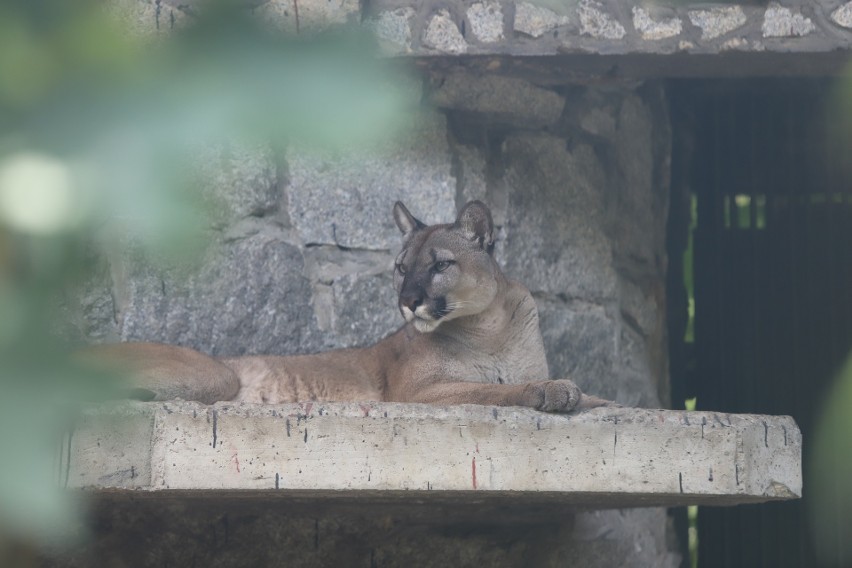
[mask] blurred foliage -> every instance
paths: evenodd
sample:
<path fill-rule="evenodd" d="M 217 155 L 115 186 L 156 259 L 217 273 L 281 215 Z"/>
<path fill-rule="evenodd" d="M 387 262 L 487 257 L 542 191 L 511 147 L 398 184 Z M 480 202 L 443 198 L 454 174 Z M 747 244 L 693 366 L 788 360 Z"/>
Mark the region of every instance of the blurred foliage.
<path fill-rule="evenodd" d="M 685 288 L 687 293 L 688 303 L 687 308 L 688 320 L 686 329 L 684 333 L 684 343 L 694 343 L 695 339 L 695 297 L 694 274 L 694 237 L 697 226 L 697 196 L 693 193 L 690 197 L 690 222 L 689 222 L 687 247 L 683 254 L 683 279 Z M 694 399 L 692 399 L 694 406 Z"/>
<path fill-rule="evenodd" d="M 818 557 L 822 566 L 852 566 L 852 452 L 850 448 L 852 439 L 852 354 L 845 365 L 839 373 L 825 403 L 818 422 L 810 463 L 806 464 L 805 474 L 810 477 L 808 486 L 813 488 L 813 493 L 808 496 L 814 540 Z"/>
<path fill-rule="evenodd" d="M 848 180 L 852 178 L 852 161 L 849 154 L 852 150 L 852 62 L 846 66 L 845 71 L 837 80 L 834 86 L 831 99 L 827 108 L 826 124 L 828 129 L 826 150 L 828 154 L 826 162 L 836 168 L 838 177 Z"/>
<path fill-rule="evenodd" d="M 385 137 L 396 127 L 402 103 L 396 70 L 373 56 L 370 42 L 352 32 L 293 39 L 257 26 L 241 2 L 208 1 L 186 28 L 145 39 L 134 36 L 113 19 L 108 7 L 122 3 L 96 0 L 7 0 L 0 4 L 0 432 L 0 564 L 4 564 L 4 542 L 57 543 L 73 535 L 79 508 L 60 487 L 59 455 L 61 434 L 72 422 L 76 403 L 110 397 L 117 387 L 112 381 L 76 369 L 69 359 L 69 348 L 54 330 L 64 287 L 83 275 L 93 234 L 107 224 L 118 224 L 144 247 L 161 254 L 185 251 L 181 244 L 197 242 L 208 221 L 191 172 L 193 149 L 234 139 L 281 147 L 291 141 L 323 147 L 361 145 Z"/>
<path fill-rule="evenodd" d="M 806 487 L 812 488 L 811 494 L 805 495 L 810 515 L 813 542 L 821 566 L 852 566 L 852 412 L 852 352 L 838 373 L 819 411 L 809 461 L 805 465 Z M 852 180 L 852 161 L 849 154 L 852 149 L 852 64 L 848 64 L 844 74 L 835 82 L 829 104 L 826 109 L 826 120 L 828 141 L 826 163 L 837 169 L 836 175 L 841 179 Z M 836 204 L 842 204 L 843 195 L 836 195 Z"/>

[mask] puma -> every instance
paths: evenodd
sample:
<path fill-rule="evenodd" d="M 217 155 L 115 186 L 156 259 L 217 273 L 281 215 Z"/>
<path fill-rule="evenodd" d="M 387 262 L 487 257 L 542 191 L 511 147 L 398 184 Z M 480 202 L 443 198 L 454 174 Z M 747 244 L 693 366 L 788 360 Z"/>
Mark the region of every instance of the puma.
<path fill-rule="evenodd" d="M 534 299 L 524 286 L 505 278 L 493 256 L 493 224 L 490 210 L 478 200 L 465 204 L 454 223 L 428 226 L 416 219 L 400 201 L 393 206 L 393 217 L 402 234 L 403 246 L 395 261 L 394 284 L 398 294 L 398 306 L 406 322 L 401 329 L 372 346 L 307 355 L 285 356 L 254 356 L 214 358 L 188 348 L 149 343 L 124 343 L 93 347 L 86 351 L 97 360 L 131 371 L 135 393 L 147 400 L 185 399 L 209 403 L 228 400 L 258 403 L 280 403 L 302 401 L 376 401 L 521 406 L 554 413 L 615 404 L 583 393 L 570 379 L 550 380 Z"/>

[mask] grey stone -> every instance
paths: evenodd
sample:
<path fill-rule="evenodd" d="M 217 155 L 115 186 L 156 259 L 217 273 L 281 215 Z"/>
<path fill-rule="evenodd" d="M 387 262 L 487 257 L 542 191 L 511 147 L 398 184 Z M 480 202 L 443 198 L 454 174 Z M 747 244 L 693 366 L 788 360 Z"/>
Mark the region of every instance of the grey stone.
<path fill-rule="evenodd" d="M 632 324 L 645 336 L 649 336 L 656 331 L 659 314 L 663 313 L 663 306 L 659 306 L 654 296 L 650 291 L 646 291 L 636 284 L 621 277 L 619 281 L 619 306 L 623 316 L 629 319 Z"/>
<path fill-rule="evenodd" d="M 656 568 L 676 568 L 682 565 L 680 554 L 667 549 L 665 525 L 666 521 L 666 510 L 658 508 L 642 509 L 601 510 L 577 514 L 574 521 L 573 536 L 576 543 L 575 558 L 589 558 L 593 565 L 602 567 L 644 568 L 652 566 Z M 571 558 L 560 558 L 563 562 L 557 565 L 569 566 L 575 561 Z"/>
<path fill-rule="evenodd" d="M 648 12 L 642 7 L 634 6 L 632 10 L 634 27 L 641 35 L 644 40 L 658 40 L 678 36 L 682 31 L 682 23 L 681 19 L 677 17 L 673 17 L 661 20 L 654 20 Z"/>
<path fill-rule="evenodd" d="M 68 450 L 67 487 L 77 489 L 146 490 L 166 498 L 174 489 L 220 496 L 235 491 L 253 492 L 268 501 L 302 495 L 310 499 L 319 492 L 338 493 L 337 498 L 365 501 L 387 493 L 386 499 L 438 503 L 449 497 L 484 504 L 514 490 L 533 500 L 544 491 L 544 499 L 558 499 L 564 503 L 592 503 L 599 507 L 698 503 L 731 504 L 793 499 L 801 497 L 801 435 L 793 419 L 785 416 L 725 415 L 724 425 L 712 413 L 618 408 L 602 408 L 565 416 L 525 408 L 472 405 L 448 406 L 361 401 L 264 405 L 227 402 L 205 405 L 182 401 L 156 403 L 125 403 L 87 407 L 85 428 L 76 429 Z M 122 475 L 129 466 L 151 474 L 148 479 Z M 114 429 L 116 418 L 139 423 L 139 428 Z M 712 480 L 707 475 L 709 466 L 715 471 Z"/>
<path fill-rule="evenodd" d="M 528 127 L 554 124 L 560 119 L 565 99 L 553 91 L 535 86 L 523 79 L 496 75 L 476 76 L 459 72 L 454 72 L 447 75 L 440 86 L 431 93 L 431 100 L 437 107 L 458 109 L 491 114 L 495 119 Z"/>
<path fill-rule="evenodd" d="M 511 276 L 525 283 L 532 291 L 596 301 L 614 297 L 616 280 L 612 264 L 611 246 L 603 228 L 605 175 L 601 162 L 589 145 L 579 145 L 569 151 L 564 140 L 552 136 L 531 134 L 510 136 L 504 144 L 503 154 L 506 165 L 506 182 L 509 188 L 509 209 L 511 215 L 507 224 L 506 269 Z"/>
<path fill-rule="evenodd" d="M 716 38 L 743 26 L 746 22 L 747 18 L 741 6 L 717 6 L 707 10 L 694 10 L 688 12 L 688 16 L 692 24 L 698 27 L 702 30 L 702 39 L 707 40 Z"/>
<path fill-rule="evenodd" d="M 852 29 L 852 0 L 839 7 L 831 13 L 831 19 L 836 23 L 841 26 Z"/>
<path fill-rule="evenodd" d="M 619 108 L 615 101 L 605 96 L 601 91 L 588 88 L 580 100 L 576 113 L 579 126 L 587 132 L 596 136 L 613 140 L 615 135 Z"/>
<path fill-rule="evenodd" d="M 658 337 L 664 308 L 656 302 L 665 262 L 664 236 L 666 183 L 655 177 L 667 156 L 654 138 L 663 117 L 654 115 L 647 101 L 617 86 L 601 89 L 603 97 L 590 97 L 592 90 L 574 85 L 564 90 L 590 99 L 577 109 L 563 110 L 564 96 L 531 84 L 490 79 L 491 67 L 472 65 L 466 77 L 441 88 L 446 106 L 483 122 L 489 138 L 508 136 L 502 151 L 470 136 L 461 144 L 448 141 L 443 115 L 431 114 L 389 152 L 351 156 L 311 155 L 291 147 L 289 195 L 274 185 L 274 160 L 262 151 L 226 155 L 208 190 L 228 205 L 216 221 L 223 229 L 201 269 L 186 278 L 131 257 L 112 265 L 116 283 L 102 270 L 80 302 L 82 332 L 93 342 L 117 337 L 171 340 L 221 354 L 249 352 L 291 353 L 370 343 L 400 324 L 387 264 L 400 243 L 388 209 L 399 197 L 425 222 L 443 222 L 454 218 L 454 206 L 478 197 L 491 205 L 498 228 L 497 257 L 508 273 L 536 290 L 552 375 L 572 375 L 589 391 L 633 404 L 656 405 L 654 358 L 666 358 Z M 265 498 L 255 511 L 249 499 L 186 506 L 139 499 L 124 511 L 106 511 L 107 526 L 123 527 L 127 565 L 187 565 L 207 559 L 210 566 L 243 563 L 269 566 L 281 561 L 280 551 L 256 544 L 263 539 L 288 552 L 287 565 L 334 565 L 342 557 L 375 564 L 524 566 L 547 555 L 550 565 L 619 566 L 669 566 L 673 560 L 661 542 L 665 524 L 662 511 L 605 511 L 577 515 L 573 525 L 547 531 L 513 527 L 510 540 L 481 533 L 462 537 L 394 524 L 395 544 L 363 549 L 368 526 L 383 544 L 387 528 L 374 519 L 358 524 L 339 521 L 340 506 L 327 506 L 325 516 L 314 516 L 313 501 L 288 518 L 292 500 L 277 506 Z M 377 1 L 376 31 L 393 54 L 464 53 L 468 48 L 453 19 L 475 0 L 465 2 L 453 16 L 443 10 L 437 22 L 395 0 Z M 477 53 L 535 53 L 552 48 L 554 41 L 544 35 L 570 23 L 559 11 L 560 0 L 517 3 L 513 29 L 530 37 L 477 44 Z M 609 11 L 614 4 L 587 2 L 585 47 L 593 54 L 610 48 L 615 41 L 634 40 Z M 756 17 L 738 38 L 737 7 L 727 22 L 698 21 L 706 40 L 720 37 L 721 49 L 762 50 Z M 644 41 L 676 37 L 682 20 L 644 5 L 633 10 L 633 25 Z M 130 24 L 150 35 L 156 33 L 154 1 L 132 3 Z M 152 526 L 169 525 L 160 546 L 153 546 L 134 522 L 142 508 L 155 516 Z M 687 74 L 726 73 L 730 67 L 687 60 Z M 563 134 L 570 123 L 571 142 L 557 135 L 527 136 L 516 131 L 546 125 Z M 830 13 L 835 24 L 852 29 L 852 1 Z M 690 27 L 682 49 L 715 50 L 716 43 L 695 47 L 698 30 Z M 779 21 L 795 22 L 802 4 L 784 4 Z M 411 36 L 440 23 L 425 50 Z M 177 25 L 185 24 L 184 13 L 163 2 L 161 25 L 173 9 Z M 287 212 L 295 217 L 292 234 L 275 227 Z M 96 475 L 127 482 L 124 467 Z M 825 42 L 848 49 L 842 30 Z M 803 45 L 822 45 L 823 36 L 813 32 Z M 220 546 L 229 522 L 231 546 Z M 469 32 L 479 37 L 468 12 Z M 620 37 L 610 42 L 597 29 Z M 650 51 L 669 42 L 641 45 Z M 624 73 L 637 73 L 626 58 Z M 111 565 L 77 560 L 82 565 Z"/>
<path fill-rule="evenodd" d="M 720 51 L 744 51 L 749 49 L 749 43 L 746 39 L 738 37 L 734 37 L 725 41 L 720 47 Z M 754 50 L 759 51 L 758 48 Z"/>
<path fill-rule="evenodd" d="M 580 126 L 587 132 L 600 136 L 610 136 L 615 130 L 616 125 L 614 116 L 605 109 L 599 108 L 593 108 L 580 117 Z"/>
<path fill-rule="evenodd" d="M 785 75 L 833 75 L 843 72 L 843 53 L 852 47 L 849 34 L 831 32 L 852 28 L 852 1 L 834 0 L 817 5 L 802 0 L 784 1 L 763 8 L 745 3 L 621 3 L 596 0 L 464 0 L 419 3 L 412 0 L 374 0 L 358 8 L 358 0 L 275 0 L 268 2 L 256 1 L 255 12 L 286 30 L 294 32 L 296 3 L 299 8 L 300 29 L 322 28 L 360 21 L 363 12 L 371 15 L 364 20 L 375 30 L 385 54 L 417 57 L 474 52 L 499 58 L 466 61 L 472 70 L 510 66 L 514 74 L 532 71 L 545 82 L 569 83 L 612 72 L 610 60 L 594 56 L 638 52 L 656 57 L 624 58 L 617 63 L 618 77 L 723 77 L 765 74 L 766 60 L 761 57 L 740 57 L 730 65 L 721 65 L 713 58 L 666 58 L 675 50 L 711 55 L 722 51 L 767 52 L 779 55 L 789 63 L 782 66 Z M 156 36 L 194 22 L 177 0 L 111 0 L 105 4 L 133 35 Z M 553 56 L 561 52 L 583 55 L 575 72 L 553 75 L 529 56 Z M 763 41 L 767 38 L 782 38 L 807 36 L 807 42 Z M 425 59 L 418 66 L 432 66 Z M 657 55 L 666 59 L 664 66 Z"/>
<path fill-rule="evenodd" d="M 246 7 L 263 22 L 279 30 L 290 33 L 316 31 L 360 21 L 360 0 L 298 0 L 298 6 L 291 0 L 253 0 L 246 3 Z M 170 32 L 191 25 L 194 19 L 190 12 L 203 9 L 203 3 L 195 0 L 110 0 L 106 5 L 108 10 L 122 23 L 129 32 L 141 37 L 148 37 Z"/>
<path fill-rule="evenodd" d="M 349 276 L 374 276 L 383 274 L 392 275 L 394 259 L 398 251 L 396 249 L 387 251 L 348 250 L 332 246 L 313 246 L 304 249 L 305 265 L 305 271 L 312 280 L 328 284 L 332 283 L 338 279 Z"/>
<path fill-rule="evenodd" d="M 580 22 L 580 33 L 599 39 L 618 40 L 623 38 L 626 33 L 625 29 L 614 16 L 607 12 L 603 4 L 594 0 L 580 0 L 577 8 Z"/>
<path fill-rule="evenodd" d="M 266 0 L 253 8 L 253 12 L 258 18 L 280 30 L 290 33 L 298 33 L 324 30 L 330 28 L 360 21 L 361 8 L 359 0 L 298 0 L 298 5 L 291 0 Z"/>
<path fill-rule="evenodd" d="M 89 525 L 94 537 L 48 560 L 51 566 L 133 565 L 298 566 L 366 564 L 432 567 L 483 564 L 500 567 L 574 565 L 579 558 L 588 568 L 678 566 L 678 556 L 666 549 L 664 509 L 623 509 L 631 505 L 704 503 L 732 504 L 796 498 L 801 495 L 801 433 L 791 418 L 726 414 L 722 421 L 711 413 L 629 409 L 600 409 L 567 416 L 539 413 L 528 409 L 376 403 L 257 405 L 222 403 L 211 406 L 176 401 L 163 403 L 125 403 L 84 407 L 60 466 L 66 486 L 95 496 Z"/>
<path fill-rule="evenodd" d="M 93 250 L 87 261 L 86 271 L 81 281 L 76 281 L 64 292 L 62 300 L 62 311 L 58 316 L 59 333 L 76 344 L 114 342 L 118 340 L 119 334 L 115 303 L 111 291 L 112 282 L 109 263 L 103 255 L 98 255 Z"/>
<path fill-rule="evenodd" d="M 327 334 L 329 346 L 336 347 L 362 346 L 376 342 L 401 325 L 392 284 L 392 269 L 395 253 L 380 251 L 346 250 L 330 246 L 305 248 L 305 271 L 311 281 L 313 289 L 313 307 L 319 329 Z"/>
<path fill-rule="evenodd" d="M 514 30 L 531 36 L 537 38 L 561 26 L 567 25 L 570 21 L 569 17 L 558 14 L 551 10 L 528 2 L 521 2 L 516 5 L 514 23 Z"/>
<path fill-rule="evenodd" d="M 385 52 L 390 54 L 403 53 L 410 53 L 412 37 L 411 28 L 411 21 L 416 13 L 411 7 L 405 7 L 394 10 L 382 12 L 372 21 L 371 25 Z"/>
<path fill-rule="evenodd" d="M 403 321 L 397 309 L 396 296 L 392 281 L 394 252 L 382 252 L 355 250 L 350 251 L 328 246 L 309 248 L 305 250 L 305 270 L 312 283 L 314 291 L 313 305 L 319 328 L 328 334 L 328 345 L 335 347 L 349 347 L 373 344 L 401 326 Z"/>
<path fill-rule="evenodd" d="M 393 286 L 392 272 L 389 270 L 382 274 L 367 276 L 349 275 L 335 280 L 332 286 L 335 306 L 335 319 L 333 323 L 333 329 L 335 347 L 355 347 L 373 344 L 395 331 L 405 323 L 397 308 L 396 293 Z"/>
<path fill-rule="evenodd" d="M 103 4 L 105 9 L 121 25 L 122 29 L 133 36 L 141 38 L 151 38 L 161 34 L 165 34 L 178 29 L 182 29 L 191 24 L 194 19 L 185 12 L 170 4 L 159 5 L 153 0 L 112 0 Z"/>
<path fill-rule="evenodd" d="M 617 357 L 617 335 L 620 327 L 606 312 L 602 306 L 579 302 L 566 303 L 556 300 L 538 300 L 540 324 L 552 378 L 568 378 L 575 381 L 584 392 L 615 401 L 619 390 L 619 379 L 613 372 Z"/>
<path fill-rule="evenodd" d="M 281 204 L 282 192 L 278 182 L 276 165 L 271 150 L 267 147 L 236 143 L 223 145 L 209 144 L 198 150 L 195 170 L 201 181 L 202 193 L 211 204 L 212 221 L 217 224 L 226 225 L 244 217 L 260 217 L 277 212 Z"/>
<path fill-rule="evenodd" d="M 495 224 L 502 225 L 505 221 L 505 202 L 502 209 L 489 199 L 488 190 L 488 183 L 486 177 L 487 158 L 479 147 L 455 144 L 452 148 L 457 160 L 457 171 L 456 176 L 460 192 L 457 196 L 457 209 L 472 200 L 480 200 L 488 204 Z"/>
<path fill-rule="evenodd" d="M 192 347 L 213 355 L 269 354 L 287 354 L 321 349 L 326 346 L 317 329 L 312 310 L 310 284 L 303 274 L 303 258 L 298 248 L 281 240 L 277 234 L 261 233 L 235 242 L 217 243 L 209 250 L 196 269 L 186 272 L 156 264 L 138 254 L 126 255 L 122 262 L 123 279 L 117 282 L 118 311 L 122 341 L 155 341 Z"/>
<path fill-rule="evenodd" d="M 804 36 L 809 34 L 816 30 L 816 26 L 810 19 L 805 17 L 800 13 L 793 13 L 789 8 L 783 7 L 775 2 L 771 2 L 765 13 L 762 28 L 763 37 L 781 37 Z"/>
<path fill-rule="evenodd" d="M 423 36 L 423 45 L 441 52 L 456 54 L 466 53 L 468 45 L 452 18 L 447 10 L 441 9 L 430 19 Z"/>
<path fill-rule="evenodd" d="M 115 311 L 113 299 L 109 293 L 109 287 L 90 287 L 88 292 L 82 295 L 79 300 L 79 317 L 81 338 L 85 338 L 86 342 L 103 343 L 116 342 L 119 336 L 118 328 L 115 319 Z"/>
<path fill-rule="evenodd" d="M 611 178 L 608 204 L 609 230 L 617 256 L 621 259 L 633 261 L 640 260 L 646 266 L 654 268 L 660 245 L 657 224 L 657 212 L 654 207 L 653 173 L 655 164 L 652 139 L 654 125 L 651 111 L 638 96 L 629 95 L 624 98 L 618 114 L 617 130 L 613 140 L 615 160 L 610 172 Z"/>
<path fill-rule="evenodd" d="M 615 398 L 628 406 L 657 408 L 661 405 L 654 387 L 648 379 L 651 375 L 651 364 L 648 343 L 638 334 L 625 326 L 621 326 L 617 338 L 617 358 L 613 370 L 615 393 Z"/>
<path fill-rule="evenodd" d="M 504 38 L 503 31 L 503 13 L 499 2 L 491 0 L 483 2 L 477 2 L 471 5 L 467 12 L 467 18 L 470 23 L 471 29 L 478 40 L 487 43 L 492 43 L 500 40 Z"/>
<path fill-rule="evenodd" d="M 469 517 L 440 517 L 430 513 L 425 524 L 420 514 L 413 522 L 407 522 L 404 507 L 422 512 L 425 508 L 421 503 L 415 507 L 399 502 L 377 509 L 364 502 L 340 507 L 321 500 L 289 499 L 223 498 L 153 500 L 112 496 L 98 501 L 91 516 L 96 529 L 94 538 L 74 548 L 73 553 L 58 554 L 45 565 L 53 567 L 131 566 L 141 568 L 202 565 L 211 568 L 250 566 L 277 568 L 315 568 L 323 566 L 363 566 L 435 568 L 482 565 L 491 568 L 515 568 L 528 565 L 530 557 L 550 559 L 559 549 L 561 558 L 573 558 L 570 530 L 557 531 L 553 524 L 543 531 L 539 523 L 520 522 L 512 527 L 510 540 L 501 536 L 507 529 L 479 528 L 463 537 L 456 536 L 459 523 L 469 523 Z M 498 509 L 488 508 L 495 518 L 506 519 L 506 506 Z M 140 525 L 156 528 L 156 540 L 140 529 Z M 583 564 L 589 568 L 607 568 L 616 564 Z M 445 509 L 458 510 L 458 502 L 449 500 Z M 388 526 L 392 526 L 392 539 L 388 538 Z"/>
<path fill-rule="evenodd" d="M 290 219 L 305 245 L 331 245 L 370 250 L 396 250 L 400 243 L 400 234 L 392 219 L 391 210 L 395 200 L 402 200 L 412 213 L 425 223 L 443 223 L 455 218 L 455 202 L 456 182 L 451 173 L 452 166 L 448 148 L 445 117 L 437 113 L 424 111 L 410 116 L 411 126 L 383 147 L 364 150 L 353 150 L 344 154 L 310 152 L 292 147 L 287 151 L 290 179 L 288 194 Z"/>

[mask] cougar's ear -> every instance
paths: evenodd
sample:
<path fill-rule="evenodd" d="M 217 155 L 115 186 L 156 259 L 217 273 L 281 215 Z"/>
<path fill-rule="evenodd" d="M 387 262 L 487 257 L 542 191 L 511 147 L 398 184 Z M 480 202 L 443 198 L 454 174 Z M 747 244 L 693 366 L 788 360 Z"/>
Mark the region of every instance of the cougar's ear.
<path fill-rule="evenodd" d="M 413 216 L 403 204 L 402 202 L 398 201 L 394 204 L 393 211 L 393 215 L 397 226 L 404 235 L 407 235 L 416 230 L 424 228 L 426 224 L 424 224 Z"/>
<path fill-rule="evenodd" d="M 480 243 L 479 246 L 490 253 L 493 249 L 493 223 L 490 211 L 486 205 L 480 201 L 471 201 L 462 208 L 455 223 L 455 227 L 460 231 L 466 239 Z"/>

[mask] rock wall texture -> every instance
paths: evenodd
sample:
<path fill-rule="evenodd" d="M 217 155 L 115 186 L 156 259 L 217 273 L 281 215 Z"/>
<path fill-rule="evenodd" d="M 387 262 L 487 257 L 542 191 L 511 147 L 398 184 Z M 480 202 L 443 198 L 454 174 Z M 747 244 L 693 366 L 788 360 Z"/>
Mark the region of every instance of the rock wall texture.
<path fill-rule="evenodd" d="M 589 513 L 572 518 L 570 509 L 557 512 L 543 504 L 512 504 L 480 507 L 473 517 L 450 502 L 436 508 L 396 499 L 364 507 L 359 501 L 284 499 L 263 500 L 234 494 L 224 498 L 149 499 L 144 496 L 106 496 L 91 517 L 99 532 L 109 535 L 74 553 L 46 558 L 42 565 L 53 568 L 102 566 L 159 568 L 167 566 L 302 568 L 348 567 L 357 568 L 443 568 L 447 567 L 560 568 L 573 566 L 642 568 L 653 567 L 675 568 L 679 564 L 666 549 L 659 527 L 665 526 L 665 509 L 641 509 Z M 542 521 L 542 510 L 548 511 L 547 520 Z M 492 519 L 483 524 L 483 513 Z"/>
<path fill-rule="evenodd" d="M 601 81 L 599 86 L 571 82 L 545 64 L 534 74 L 547 80 L 531 82 L 511 64 L 445 60 L 423 67 L 422 80 L 407 88 L 417 109 L 404 133 L 381 150 L 324 155 L 292 147 L 276 150 L 237 144 L 209 149 L 202 157 L 206 195 L 219 206 L 208 230 L 209 247 L 192 267 L 174 267 L 147 257 L 128 240 L 115 239 L 71 307 L 76 332 L 82 341 L 159 341 L 192 347 L 214 355 L 303 353 L 372 343 L 401 324 L 392 286 L 392 265 L 400 241 L 390 211 L 397 198 L 426 223 L 447 222 L 470 198 L 488 202 L 499 230 L 495 254 L 509 276 L 527 284 L 538 303 L 551 377 L 571 377 L 586 391 L 633 406 L 666 406 L 669 393 L 665 325 L 665 245 L 671 135 L 663 88 L 648 82 Z M 111 539 L 142 529 L 151 565 L 226 565 L 238 558 L 250 558 L 249 565 L 458 566 L 676 566 L 680 557 L 670 551 L 665 511 L 654 509 L 591 512 L 531 525 L 400 524 L 391 517 L 366 520 L 351 512 L 269 509 L 201 501 L 197 504 L 175 502 L 159 527 L 136 528 L 134 519 L 102 509 L 95 515 L 99 539 L 93 549 L 109 558 Z M 724 44 L 761 25 L 757 7 L 627 9 L 619 2 L 472 1 L 442 2 L 315 0 L 274 0 L 255 3 L 254 12 L 289 33 L 349 23 L 370 25 L 389 53 L 414 55 L 604 53 L 635 51 L 722 50 Z M 114 7 L 137 33 L 150 34 L 187 24 L 195 1 L 114 0 Z M 831 36 L 835 42 L 849 40 L 841 22 L 826 20 L 806 4 L 788 11 L 798 33 L 766 44 L 820 37 L 827 26 L 840 26 Z M 57 565 L 86 565 L 85 554 Z M 769 23 L 768 34 L 787 29 Z"/>
<path fill-rule="evenodd" d="M 763 3 L 624 2 L 616 0 L 484 0 L 444 2 L 414 2 L 410 0 L 372 0 L 368 15 L 372 19 L 378 35 L 389 51 L 407 54 L 464 53 L 473 54 L 550 55 L 559 53 L 608 54 L 642 53 L 669 54 L 678 52 L 697 53 L 788 51 L 819 52 L 850 48 L 852 44 L 852 2 L 791 0 Z"/>
<path fill-rule="evenodd" d="M 401 324 L 392 287 L 392 266 L 400 239 L 391 217 L 392 203 L 399 198 L 425 223 L 446 222 L 469 199 L 481 199 L 491 206 L 498 229 L 497 256 L 508 275 L 525 283 L 537 299 L 552 377 L 572 377 L 587 391 L 634 406 L 659 406 L 668 393 L 664 322 L 665 234 L 671 137 L 663 90 L 655 85 L 596 88 L 573 86 L 546 88 L 515 78 L 452 70 L 428 73 L 412 92 L 413 101 L 425 101 L 402 136 L 383 150 L 333 155 L 235 145 L 211 150 L 204 157 L 207 194 L 221 205 L 208 232 L 210 245 L 195 267 L 172 268 L 146 257 L 130 243 L 119 243 L 99 265 L 78 303 L 77 330 L 88 341 L 159 341 L 188 346 L 216 355 L 301 353 L 374 343 Z M 667 549 L 665 515 L 662 511 L 630 510 L 578 514 L 570 530 L 557 523 L 546 531 L 573 535 L 563 547 L 550 537 L 544 565 L 563 566 L 580 557 L 586 566 L 667 566 L 677 560 Z M 494 565 L 517 565 L 526 553 L 491 546 L 501 535 L 447 536 L 440 527 L 420 528 L 371 560 L 375 566 L 402 565 L 409 554 L 421 554 L 418 565 L 466 564 L 465 558 L 494 558 Z M 272 525 L 285 532 L 303 520 L 271 511 L 261 518 L 247 517 L 238 534 L 262 536 Z M 531 547 L 542 538 L 530 529 L 519 529 L 518 541 Z M 363 531 L 338 527 L 334 531 L 345 541 L 347 531 Z M 220 522 L 206 517 L 188 523 Z M 426 549 L 435 562 L 423 563 Z"/>
<path fill-rule="evenodd" d="M 538 301 L 552 377 L 573 377 L 583 388 L 630 405 L 657 406 L 667 393 L 663 323 L 665 256 L 664 233 L 667 210 L 669 130 L 662 90 L 653 86 L 621 90 L 572 87 L 550 90 L 517 79 L 453 72 L 427 77 L 423 89 L 424 105 L 407 130 L 385 150 L 329 156 L 290 148 L 276 154 L 267 148 L 220 147 L 205 154 L 207 193 L 221 205 L 208 232 L 209 247 L 191 269 L 155 262 L 127 243 L 115 246 L 81 302 L 77 328 L 88 341 L 158 341 L 193 347 L 212 355 L 289 354 L 371 344 L 401 325 L 392 284 L 392 266 L 400 241 L 389 210 L 398 198 L 427 223 L 452 221 L 459 206 L 474 198 L 490 204 L 498 228 L 497 255 L 508 276 L 526 283 Z"/>
<path fill-rule="evenodd" d="M 370 0 L 245 0 L 245 4 L 260 18 L 285 33 L 305 33 L 334 26 L 363 23 L 372 29 L 388 53 L 403 55 L 470 55 L 644 54 L 792 53 L 825 53 L 852 48 L 852 0 L 788 0 L 767 2 L 707 3 L 669 1 L 648 3 L 613 0 Z M 204 0 L 111 0 L 111 4 L 135 32 L 146 35 L 185 25 Z"/>

